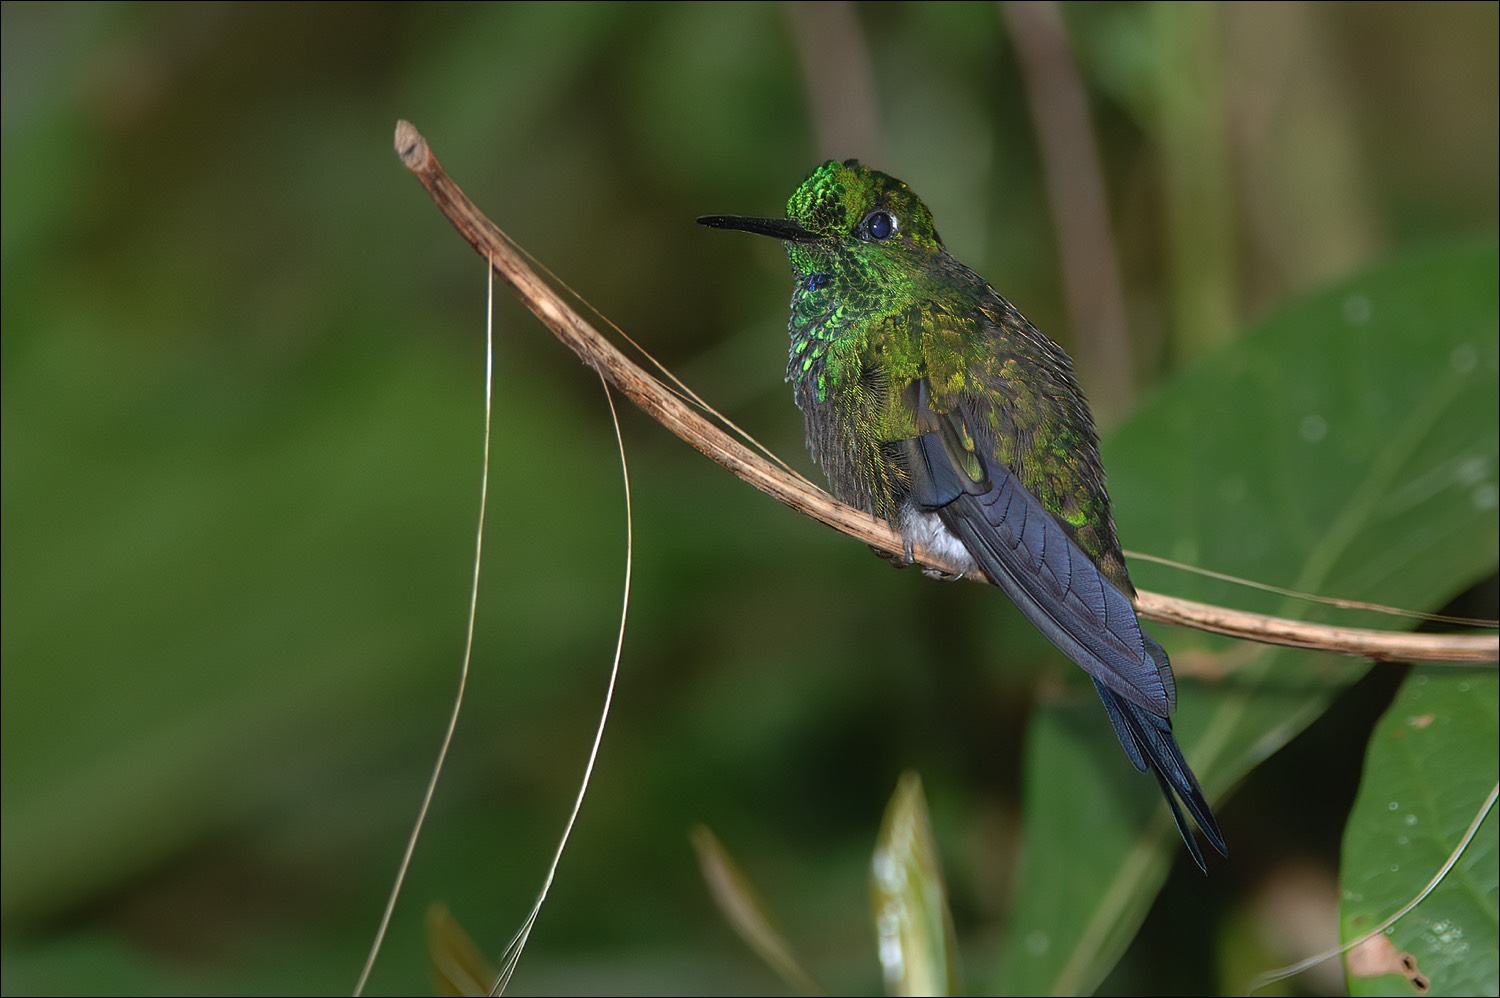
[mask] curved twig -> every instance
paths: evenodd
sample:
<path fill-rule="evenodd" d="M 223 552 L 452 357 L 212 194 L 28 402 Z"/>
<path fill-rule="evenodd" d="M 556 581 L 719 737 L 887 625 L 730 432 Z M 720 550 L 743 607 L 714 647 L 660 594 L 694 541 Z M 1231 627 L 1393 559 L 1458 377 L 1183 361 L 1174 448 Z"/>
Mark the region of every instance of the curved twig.
<path fill-rule="evenodd" d="M 732 438 L 618 350 L 534 272 L 506 235 L 470 201 L 445 171 L 422 136 L 409 122 L 399 121 L 395 133 L 395 149 L 403 163 L 425 187 L 444 215 L 538 318 L 570 349 L 653 419 L 737 477 L 797 511 L 881 550 L 902 551 L 903 539 L 887 523 L 837 501 L 806 481 L 777 467 Z M 1241 611 L 1140 591 L 1136 607 L 1146 618 L 1264 643 L 1339 652 L 1379 660 L 1475 663 L 1500 661 L 1500 635 L 1417 634 L 1315 624 Z M 912 550 L 916 563 L 953 574 L 955 567 L 919 547 Z"/>

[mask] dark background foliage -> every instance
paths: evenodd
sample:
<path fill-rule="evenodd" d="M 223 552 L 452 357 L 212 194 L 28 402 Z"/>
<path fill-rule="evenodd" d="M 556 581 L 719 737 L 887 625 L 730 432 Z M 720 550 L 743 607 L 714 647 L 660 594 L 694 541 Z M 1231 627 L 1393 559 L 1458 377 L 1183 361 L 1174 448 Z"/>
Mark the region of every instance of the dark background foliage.
<path fill-rule="evenodd" d="M 368 942 L 446 714 L 462 645 L 481 433 L 483 266 L 453 235 L 390 152 L 395 119 L 412 119 L 477 202 L 529 250 L 732 419 L 806 470 L 799 417 L 782 382 L 787 274 L 779 248 L 694 227 L 706 212 L 773 214 L 816 160 L 855 154 L 906 180 L 928 200 L 948 245 L 1072 351 L 1108 429 L 1279 305 L 1401 251 L 1497 231 L 1497 18 L 1495 5 L 1089 5 L 1062 9 L 1096 132 L 1125 295 L 1129 362 L 1100 365 L 1072 329 L 1011 12 L 989 5 L 544 4 L 534 5 L 4 5 L 3 16 L 3 814 L 4 983 L 6 992 L 295 992 L 347 990 Z M 636 589 L 617 703 L 583 819 L 516 985 L 528 992 L 762 992 L 775 982 L 719 921 L 693 862 L 688 829 L 709 824 L 753 877 L 810 965 L 839 992 L 877 987 L 865 868 L 884 804 L 905 768 L 923 773 L 975 990 L 1006 943 L 1021 817 L 1023 736 L 1035 697 L 1072 669 L 992 591 L 888 571 L 860 547 L 757 496 L 632 411 L 625 413 L 636 508 Z M 474 681 L 450 765 L 374 990 L 427 988 L 422 911 L 440 898 L 492 954 L 513 931 L 540 880 L 582 767 L 614 644 L 625 530 L 614 442 L 596 380 L 516 305 L 499 306 L 494 469 Z M 1368 735 L 1402 673 L 1371 672 L 1221 806 L 1235 858 L 1204 881 L 1182 858 L 1107 990 L 1197 993 L 1333 940 L 1338 850 Z M 1307 915 L 1314 925 L 1285 953 L 1260 927 Z M 1100 756 L 1110 780 L 1131 776 L 1119 755 Z M 1493 614 L 1493 584 L 1472 608 Z"/>

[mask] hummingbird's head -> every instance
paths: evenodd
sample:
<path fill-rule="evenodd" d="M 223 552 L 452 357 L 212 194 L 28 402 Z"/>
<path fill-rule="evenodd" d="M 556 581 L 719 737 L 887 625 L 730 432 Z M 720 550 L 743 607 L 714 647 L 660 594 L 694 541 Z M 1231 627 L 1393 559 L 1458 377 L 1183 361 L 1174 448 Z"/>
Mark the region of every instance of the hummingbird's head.
<path fill-rule="evenodd" d="M 850 159 L 842 162 L 831 160 L 815 168 L 789 199 L 785 220 L 734 216 L 706 216 L 698 219 L 700 224 L 772 236 L 783 240 L 795 268 L 805 274 L 826 266 L 830 257 L 864 259 L 909 251 L 942 251 L 942 243 L 927 207 L 902 181 Z"/>
<path fill-rule="evenodd" d="M 942 249 L 929 209 L 902 181 L 850 159 L 842 162 L 831 160 L 814 169 L 789 199 L 787 209 L 788 218 L 816 237 L 852 247 L 913 245 L 929 249 Z"/>

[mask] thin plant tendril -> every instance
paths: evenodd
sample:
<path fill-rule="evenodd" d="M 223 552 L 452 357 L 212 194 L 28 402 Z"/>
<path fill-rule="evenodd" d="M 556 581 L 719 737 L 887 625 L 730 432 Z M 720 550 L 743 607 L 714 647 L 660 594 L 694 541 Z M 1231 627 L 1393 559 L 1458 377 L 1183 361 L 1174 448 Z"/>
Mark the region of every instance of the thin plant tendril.
<path fill-rule="evenodd" d="M 500 232 L 502 238 L 541 273 L 617 334 L 671 383 L 664 387 L 712 418 L 747 444 L 788 473 L 806 482 L 805 478 L 778 455 L 713 407 L 606 315 L 580 294 L 543 262 L 504 233 Z"/>
<path fill-rule="evenodd" d="M 591 780 L 617 683 L 630 601 L 633 551 L 633 521 L 628 464 L 618 415 L 610 387 L 601 374 L 601 382 L 610 410 L 621 461 L 626 529 L 625 571 L 619 629 L 605 697 L 593 741 L 574 803 L 541 888 L 521 927 L 506 946 L 501 958 L 501 968 L 488 993 L 492 996 L 502 995 L 512 977 L 553 882 L 564 851 L 575 825 Z"/>
<path fill-rule="evenodd" d="M 479 516 L 476 530 L 471 588 L 464 649 L 458 684 L 448 722 L 432 772 L 428 782 L 373 941 L 353 992 L 355 998 L 362 994 L 382 946 L 417 843 L 424 825 L 459 719 L 470 669 L 476 617 L 490 460 L 491 424 L 493 404 L 493 334 L 494 268 L 487 260 L 488 289 L 486 307 L 485 394 Z"/>
<path fill-rule="evenodd" d="M 1439 885 L 1461 858 L 1500 796 L 1500 783 L 1491 790 L 1459 842 L 1438 871 L 1416 896 L 1378 925 L 1362 935 L 1336 948 L 1325 951 L 1294 964 L 1264 973 L 1252 980 L 1245 990 L 1246 995 L 1276 982 L 1295 975 L 1329 959 L 1339 956 L 1384 932 L 1416 907 Z"/>
<path fill-rule="evenodd" d="M 1371 602 L 1319 595 L 1286 588 L 1204 568 L 1159 556 L 1128 550 L 1124 553 L 1131 559 L 1149 562 L 1210 578 L 1276 594 L 1344 609 L 1360 610 L 1433 622 L 1449 623 L 1484 628 L 1500 627 L 1498 620 L 1447 615 L 1399 608 Z"/>

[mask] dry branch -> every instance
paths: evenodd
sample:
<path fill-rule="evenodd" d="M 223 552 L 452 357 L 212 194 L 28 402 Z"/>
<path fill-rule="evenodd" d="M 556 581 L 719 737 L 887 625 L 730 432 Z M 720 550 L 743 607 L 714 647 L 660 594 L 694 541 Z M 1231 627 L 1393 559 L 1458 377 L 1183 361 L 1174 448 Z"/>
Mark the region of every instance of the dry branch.
<path fill-rule="evenodd" d="M 798 511 L 849 536 L 886 551 L 902 551 L 903 540 L 887 523 L 839 502 L 806 481 L 769 463 L 683 401 L 679 396 L 620 352 L 533 271 L 505 234 L 478 209 L 447 174 L 416 127 L 403 120 L 396 127 L 395 148 L 402 162 L 422 183 L 445 216 L 534 314 L 567 346 L 637 406 L 696 449 L 754 487 Z M 1434 635 L 1321 625 L 1252 613 L 1140 591 L 1136 607 L 1146 618 L 1264 643 L 1338 652 L 1371 659 L 1465 663 L 1493 662 L 1500 658 L 1500 635 Z M 918 547 L 912 557 L 923 566 L 952 573 L 955 567 Z"/>

